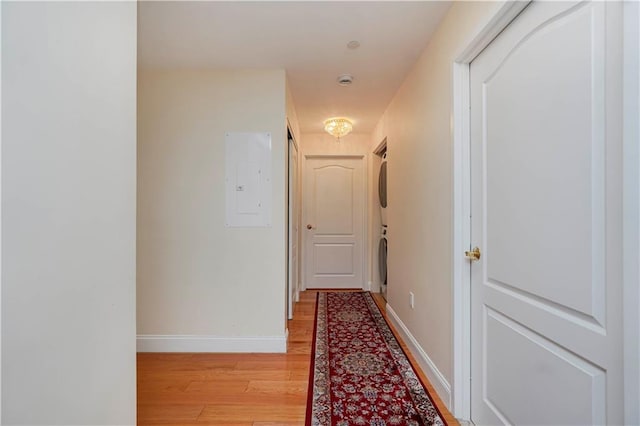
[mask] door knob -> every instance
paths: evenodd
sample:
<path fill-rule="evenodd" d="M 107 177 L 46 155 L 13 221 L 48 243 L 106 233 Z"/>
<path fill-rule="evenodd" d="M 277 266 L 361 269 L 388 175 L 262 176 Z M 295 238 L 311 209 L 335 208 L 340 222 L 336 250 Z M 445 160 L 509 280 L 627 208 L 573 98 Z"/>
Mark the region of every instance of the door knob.
<path fill-rule="evenodd" d="M 471 260 L 472 261 L 477 261 L 480 259 L 481 255 L 480 249 L 478 247 L 474 247 L 474 249 L 470 251 L 465 251 L 465 256 L 466 258 Z"/>
<path fill-rule="evenodd" d="M 307 226 L 306 226 L 308 230 L 314 229 L 312 228 L 314 227 L 310 224 L 307 224 Z"/>

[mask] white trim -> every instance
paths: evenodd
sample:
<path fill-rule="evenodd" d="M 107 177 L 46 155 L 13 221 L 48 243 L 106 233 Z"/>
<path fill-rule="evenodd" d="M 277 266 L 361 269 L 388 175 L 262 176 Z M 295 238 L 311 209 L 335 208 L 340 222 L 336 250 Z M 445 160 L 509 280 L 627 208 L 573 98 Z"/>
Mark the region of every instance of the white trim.
<path fill-rule="evenodd" d="M 496 37 L 530 4 L 531 0 L 527 1 L 518 1 L 508 0 L 499 2 L 499 6 L 493 16 L 477 30 L 475 34 L 458 55 L 455 62 L 463 64 L 470 64 L 493 40 Z"/>
<path fill-rule="evenodd" d="M 454 131 L 453 156 L 454 160 L 453 193 L 454 228 L 453 251 L 453 322 L 453 401 L 452 412 L 457 418 L 470 419 L 471 341 L 470 319 L 471 313 L 470 272 L 468 261 L 460 254 L 471 248 L 470 239 L 470 156 L 469 113 L 469 64 L 453 63 L 454 95 L 453 101 L 455 126 Z"/>
<path fill-rule="evenodd" d="M 1 298 L 2 290 L 1 292 L 2 286 L 1 278 L 2 274 L 2 243 L 1 245 L 2 237 L 2 229 L 0 224 L 0 422 L 1 423 L 2 416 L 1 411 L 2 413 L 2 371 L 1 367 L 2 363 L 2 352 L 1 343 L 2 339 L 1 337 L 2 333 L 1 332 L 2 328 L 1 323 L 1 308 L 2 302 Z M 1 60 L 2 55 L 0 55 L 0 103 L 1 105 L 2 93 L 2 58 Z M 2 2 L 0 2 L 0 46 L 2 39 Z M 2 124 L 1 113 L 0 116 L 0 166 L 2 162 L 1 160 L 2 144 L 1 138 L 2 132 Z M 2 197 L 1 190 L 1 166 L 0 169 L 0 201 Z M 0 210 L 0 223 L 2 223 L 1 216 L 1 207 Z"/>
<path fill-rule="evenodd" d="M 374 154 L 378 156 L 382 156 L 382 152 L 387 150 L 387 137 L 385 136 L 381 142 L 374 148 L 373 153 Z"/>
<path fill-rule="evenodd" d="M 295 146 L 299 153 L 300 151 L 296 136 L 294 133 L 293 128 L 291 125 L 289 118 L 287 116 L 286 120 L 286 124 L 285 125 L 287 130 L 289 130 L 289 131 L 292 136 L 293 141 Z"/>
<path fill-rule="evenodd" d="M 520 13 L 528 6 L 529 2 L 502 1 L 496 9 L 495 14 L 482 24 L 459 54 L 452 65 L 453 77 L 453 141 L 452 145 L 453 165 L 453 293 L 453 373 L 452 414 L 459 419 L 471 420 L 471 335 L 470 326 L 471 308 L 469 263 L 463 258 L 463 251 L 471 246 L 470 235 L 470 169 L 469 156 L 470 152 L 469 81 L 469 65 L 478 54 Z"/>
<path fill-rule="evenodd" d="M 197 335 L 137 335 L 137 352 L 205 352 L 228 353 L 286 353 L 287 347 L 287 330 L 283 336 L 237 337 L 228 337 Z"/>
<path fill-rule="evenodd" d="M 302 291 L 300 279 L 302 271 L 301 258 L 301 249 L 300 244 L 301 238 L 300 234 L 302 222 L 301 218 L 302 204 L 301 198 L 302 170 L 302 154 L 293 129 L 288 117 L 286 119 L 286 128 L 291 137 L 287 137 L 287 164 L 288 174 L 291 172 L 290 159 L 291 140 L 296 151 L 298 166 L 298 172 L 296 177 L 297 181 L 296 190 L 297 188 L 298 213 L 297 218 L 298 224 L 297 259 L 298 263 L 297 268 L 297 276 L 293 282 L 294 288 L 293 300 L 296 304 L 300 299 L 300 292 Z M 291 230 L 291 207 L 287 206 L 288 210 L 287 239 L 288 250 L 287 269 L 288 273 L 287 280 L 287 287 L 291 285 L 290 275 L 291 271 L 291 261 L 292 257 L 291 248 L 291 240 L 289 234 Z M 287 182 L 288 202 L 290 199 L 290 179 L 288 178 Z M 287 319 L 293 319 L 293 306 L 290 313 L 288 312 Z M 288 298 L 289 288 L 287 288 L 287 292 L 286 298 Z M 289 311 L 289 305 L 286 309 Z"/>
<path fill-rule="evenodd" d="M 300 270 L 300 234 L 299 236 L 301 222 L 298 217 L 294 217 L 293 213 L 296 212 L 296 204 L 301 204 L 299 198 L 300 193 L 299 188 L 300 168 L 300 153 L 292 129 L 287 125 L 287 132 L 292 136 L 287 138 L 287 286 L 285 298 L 287 305 L 287 319 L 293 319 L 294 302 L 299 301 L 299 292 L 298 281 Z M 292 260 L 293 258 L 293 245 L 292 231 L 295 224 L 298 226 L 298 231 L 296 248 L 298 249 L 295 257 L 298 263 L 295 268 L 298 276 L 292 278 L 294 267 Z M 292 166 L 293 151 L 295 151 L 295 155 L 297 163 L 297 173 L 293 173 Z M 296 191 L 291 191 L 294 186 Z M 292 203 L 292 199 L 298 203 Z M 296 185 L 291 184 L 296 181 Z"/>
<path fill-rule="evenodd" d="M 362 274 L 363 286 L 368 286 L 368 290 L 371 291 L 371 283 L 370 279 L 372 279 L 371 272 L 371 260 L 368 249 L 370 234 L 370 216 L 369 212 L 370 204 L 371 185 L 374 183 L 369 179 L 370 167 L 370 155 L 362 155 L 364 187 L 365 191 L 363 203 L 363 217 L 362 230 L 363 234 L 362 239 Z"/>
<path fill-rule="evenodd" d="M 623 33 L 624 37 L 623 48 L 623 153 L 623 240 L 624 253 L 623 268 L 623 286 L 624 356 L 624 424 L 640 424 L 640 408 L 638 402 L 640 398 L 640 242 L 640 128 L 638 121 L 640 114 L 640 5 L 636 2 L 623 2 Z"/>
<path fill-rule="evenodd" d="M 441 399 L 450 410 L 451 405 L 451 390 L 450 385 L 443 374 L 439 371 L 435 364 L 414 337 L 389 304 L 386 304 L 386 311 L 392 324 L 399 333 L 401 338 L 408 347 L 411 353 L 414 357 Z"/>

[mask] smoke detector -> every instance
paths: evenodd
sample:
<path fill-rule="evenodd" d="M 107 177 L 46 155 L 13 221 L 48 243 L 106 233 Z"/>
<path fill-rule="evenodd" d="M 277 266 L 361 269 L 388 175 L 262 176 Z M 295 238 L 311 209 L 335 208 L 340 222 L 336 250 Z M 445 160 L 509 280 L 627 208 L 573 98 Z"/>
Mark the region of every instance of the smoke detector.
<path fill-rule="evenodd" d="M 338 84 L 342 86 L 347 86 L 352 84 L 353 82 L 353 76 L 349 74 L 342 74 L 344 75 L 340 75 L 337 79 Z"/>

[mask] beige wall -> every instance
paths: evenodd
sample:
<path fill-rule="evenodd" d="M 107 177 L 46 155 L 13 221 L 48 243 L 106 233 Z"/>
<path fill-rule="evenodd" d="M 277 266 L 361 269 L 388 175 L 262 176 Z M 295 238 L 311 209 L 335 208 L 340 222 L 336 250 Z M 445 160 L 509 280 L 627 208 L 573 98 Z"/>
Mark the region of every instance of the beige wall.
<path fill-rule="evenodd" d="M 305 155 L 369 155 L 370 147 L 371 142 L 369 134 L 353 133 L 343 137 L 339 140 L 326 133 L 306 133 L 302 135 L 301 148 Z"/>
<path fill-rule="evenodd" d="M 161 336 L 160 349 L 170 350 L 176 345 L 175 336 L 192 336 L 195 340 L 186 342 L 185 350 L 196 350 L 193 344 L 202 344 L 201 350 L 225 350 L 239 338 L 249 351 L 253 342 L 264 349 L 265 339 L 285 340 L 284 303 L 286 267 L 285 199 L 286 159 L 285 104 L 285 75 L 283 70 L 261 71 L 140 71 L 138 82 L 138 334 Z M 226 228 L 224 199 L 225 151 L 224 134 L 228 131 L 270 132 L 272 136 L 272 226 L 267 228 Z"/>
<path fill-rule="evenodd" d="M 106 3 L 68 2 L 2 2 L 2 420 L 2 424 L 131 425 L 136 423 L 135 337 L 136 76 L 136 4 L 132 2 Z"/>
<path fill-rule="evenodd" d="M 373 133 L 372 148 L 386 136 L 388 145 L 388 201 L 389 241 L 388 272 L 389 276 L 388 297 L 389 304 L 445 378 L 451 384 L 453 359 L 452 344 L 453 335 L 452 322 L 452 174 L 452 64 L 469 39 L 497 8 L 500 4 L 485 2 L 462 2 L 454 4 L 390 104 Z M 415 293 L 415 310 L 409 307 L 409 292 Z"/>

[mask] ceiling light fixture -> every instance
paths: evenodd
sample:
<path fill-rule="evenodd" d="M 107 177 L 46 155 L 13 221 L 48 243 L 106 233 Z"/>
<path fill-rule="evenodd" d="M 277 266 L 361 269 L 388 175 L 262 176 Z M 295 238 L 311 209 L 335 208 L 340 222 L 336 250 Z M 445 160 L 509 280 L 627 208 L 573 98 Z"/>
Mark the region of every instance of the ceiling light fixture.
<path fill-rule="evenodd" d="M 339 85 L 343 86 L 347 86 L 352 84 L 354 79 L 352 75 L 348 74 L 343 74 L 339 76 L 338 75 L 337 81 Z"/>
<path fill-rule="evenodd" d="M 324 130 L 331 135 L 339 139 L 343 136 L 345 136 L 350 133 L 353 129 L 353 124 L 351 120 L 347 118 L 343 117 L 334 117 L 328 119 L 324 121 Z"/>
<path fill-rule="evenodd" d="M 347 46 L 348 48 L 353 50 L 358 48 L 359 46 L 360 48 L 360 42 L 356 40 L 352 40 L 347 43 Z"/>

